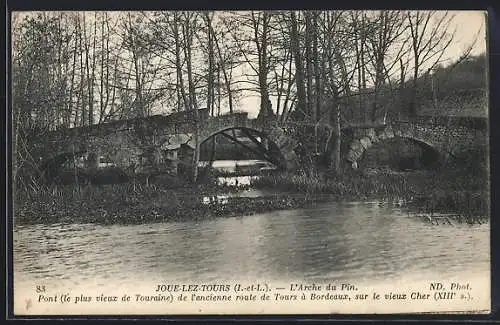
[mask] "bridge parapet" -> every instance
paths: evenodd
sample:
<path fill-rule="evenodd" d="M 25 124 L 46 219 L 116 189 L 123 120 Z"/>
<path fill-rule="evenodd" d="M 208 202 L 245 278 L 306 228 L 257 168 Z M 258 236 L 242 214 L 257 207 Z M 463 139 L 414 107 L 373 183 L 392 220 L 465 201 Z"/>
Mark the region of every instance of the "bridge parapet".
<path fill-rule="evenodd" d="M 402 122 L 417 124 L 432 125 L 446 125 L 450 127 L 462 126 L 471 129 L 479 129 L 486 130 L 488 127 L 489 121 L 487 117 L 463 116 L 427 116 L 423 115 L 412 118 L 411 120 L 401 121 Z"/>
<path fill-rule="evenodd" d="M 248 117 L 248 113 L 234 113 L 232 114 L 221 115 L 219 116 L 210 118 L 204 121 L 204 127 L 206 124 L 208 128 L 219 125 L 220 126 L 228 126 L 232 125 L 237 126 L 246 126 L 247 124 Z"/>

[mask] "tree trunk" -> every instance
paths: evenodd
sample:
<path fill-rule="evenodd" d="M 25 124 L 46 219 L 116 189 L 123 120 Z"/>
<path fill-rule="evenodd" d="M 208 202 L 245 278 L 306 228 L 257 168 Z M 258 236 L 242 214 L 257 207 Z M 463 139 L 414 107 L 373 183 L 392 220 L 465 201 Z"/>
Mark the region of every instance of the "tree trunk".
<path fill-rule="evenodd" d="M 213 34 L 212 24 L 210 14 L 210 12 L 205 12 L 205 17 L 207 25 L 208 43 L 208 65 L 207 88 L 207 108 L 213 117 L 214 114 L 214 43 L 212 34 Z"/>
<path fill-rule="evenodd" d="M 194 135 L 195 145 L 193 160 L 192 165 L 193 174 L 192 179 L 193 183 L 196 183 L 198 179 L 198 166 L 200 151 L 200 141 L 199 137 L 200 131 L 200 125 L 199 114 L 196 99 L 196 90 L 194 85 L 192 69 L 192 57 L 191 53 L 192 49 L 192 42 L 193 34 L 191 26 L 191 18 L 190 14 L 186 14 L 185 18 L 184 27 L 184 35 L 185 43 L 184 45 L 187 70 L 189 102 L 189 107 L 190 111 L 194 112 L 194 121 L 195 131 Z"/>
<path fill-rule="evenodd" d="M 297 18 L 294 11 L 289 14 L 291 15 L 290 19 L 291 27 L 290 42 L 291 50 L 294 56 L 296 72 L 297 99 L 297 111 L 300 112 L 301 110 L 304 117 L 307 107 L 306 98 L 306 94 L 304 82 L 305 77 L 304 75 L 304 71 L 301 52 L 300 51 L 299 37 L 297 23 Z"/>
<path fill-rule="evenodd" d="M 178 16 L 178 13 L 174 12 L 174 23 L 172 27 L 174 36 L 175 44 L 176 78 L 177 76 L 177 88 L 181 98 L 178 98 L 178 102 L 182 102 L 184 105 L 184 110 L 189 110 L 189 105 L 186 93 L 185 93 L 183 76 L 181 60 L 181 43 L 180 39 L 179 28 L 180 20 Z"/>
<path fill-rule="evenodd" d="M 268 41 L 269 13 L 263 11 L 262 16 L 262 36 L 257 35 L 259 30 L 255 29 L 255 40 L 258 51 L 259 59 L 258 72 L 259 88 L 261 97 L 260 110 L 259 115 L 264 119 L 270 114 L 272 109 L 270 103 L 269 93 L 267 79 L 269 71 L 268 58 Z M 258 22 L 255 23 L 258 25 Z"/>
<path fill-rule="evenodd" d="M 341 168 L 341 128 L 340 111 L 340 107 L 338 101 L 336 101 L 335 106 L 335 140 L 334 161 L 335 165 L 334 170 L 336 174 L 340 174 Z"/>
<path fill-rule="evenodd" d="M 223 63 L 223 58 L 219 43 L 219 42 L 215 33 L 214 32 L 212 26 L 212 35 L 217 51 L 217 52 L 219 59 L 220 64 L 218 65 L 219 69 L 217 70 L 219 83 L 218 81 L 219 86 L 220 84 L 220 71 L 222 70 L 223 75 L 227 93 L 228 99 L 229 112 L 233 114 L 233 96 L 231 86 L 231 81 L 228 75 L 226 68 Z M 219 110 L 220 110 L 220 105 L 218 106 Z M 219 93 L 220 91 L 220 86 L 219 88 Z M 219 104 L 220 102 L 220 97 L 219 99 Z"/>
<path fill-rule="evenodd" d="M 316 116 L 314 108 L 313 99 L 313 60 L 314 60 L 312 52 L 312 39 L 311 41 L 313 31 L 311 19 L 311 13 L 306 11 L 304 14 L 305 18 L 306 27 L 305 36 L 305 50 L 306 72 L 306 83 L 307 85 L 306 90 L 306 94 L 307 112 L 310 116 L 314 124 L 316 121 Z"/>
<path fill-rule="evenodd" d="M 318 41 L 318 14 L 319 13 L 315 12 L 313 18 L 313 50 L 314 66 L 315 88 L 315 105 L 314 109 L 315 123 L 319 119 L 321 112 L 321 107 L 323 99 L 323 91 L 324 93 L 323 84 L 321 78 L 320 60 L 318 46 L 319 48 Z"/>
<path fill-rule="evenodd" d="M 419 69 L 418 64 L 419 58 L 418 60 L 418 55 L 415 55 L 414 62 L 415 65 L 413 73 L 412 87 L 410 103 L 409 112 L 410 117 L 412 118 L 416 117 L 417 113 L 417 94 L 418 88 L 417 90 L 418 84 L 418 77 Z"/>

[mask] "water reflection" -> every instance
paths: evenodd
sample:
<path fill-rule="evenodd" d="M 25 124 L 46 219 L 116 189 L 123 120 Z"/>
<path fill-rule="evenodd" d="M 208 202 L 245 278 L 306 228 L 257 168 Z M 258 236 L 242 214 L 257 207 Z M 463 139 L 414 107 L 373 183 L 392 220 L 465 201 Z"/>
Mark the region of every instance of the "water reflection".
<path fill-rule="evenodd" d="M 204 196 L 202 199 L 202 203 L 207 204 L 226 204 L 228 203 L 229 195 L 227 194 L 220 194 L 222 195 Z"/>
<path fill-rule="evenodd" d="M 32 279 L 43 279 L 57 286 L 67 282 L 74 284 L 91 282 L 98 286 L 108 286 L 110 281 L 142 281 L 146 279 L 166 279 L 207 281 L 254 278 L 286 281 L 290 279 L 326 280 L 347 279 L 353 281 L 401 278 L 438 274 L 441 279 L 466 272 L 487 272 L 489 268 L 489 228 L 487 224 L 471 226 L 467 225 L 433 226 L 407 214 L 392 205 L 380 205 L 376 203 L 330 203 L 318 205 L 314 208 L 274 212 L 250 216 L 197 221 L 124 226 L 72 225 L 41 225 L 17 227 L 14 233 L 14 270 L 16 283 Z"/>
<path fill-rule="evenodd" d="M 234 197 L 245 198 L 249 198 L 268 197 L 274 195 L 277 191 L 269 190 L 247 189 L 236 192 L 224 193 L 223 194 L 207 195 L 202 197 L 202 203 L 207 204 L 227 204 L 230 198 L 236 198 Z"/>
<path fill-rule="evenodd" d="M 252 179 L 254 179 L 258 177 L 256 176 L 228 176 L 226 177 L 219 177 L 218 176 L 217 181 L 219 185 L 236 186 L 247 186 L 251 184 Z"/>

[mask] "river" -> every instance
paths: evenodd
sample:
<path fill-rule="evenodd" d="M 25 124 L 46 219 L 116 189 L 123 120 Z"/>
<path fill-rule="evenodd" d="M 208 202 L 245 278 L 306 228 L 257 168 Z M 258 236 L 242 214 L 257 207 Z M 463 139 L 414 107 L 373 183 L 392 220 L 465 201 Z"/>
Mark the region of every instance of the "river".
<path fill-rule="evenodd" d="M 392 206 L 376 203 L 351 202 L 320 204 L 313 208 L 283 211 L 241 217 L 216 219 L 199 222 L 175 222 L 158 224 L 105 226 L 90 224 L 66 224 L 19 226 L 14 230 L 14 271 L 16 283 L 37 280 L 55 287 L 65 285 L 72 287 L 90 283 L 98 287 L 105 287 L 117 282 L 122 284 L 142 280 L 158 281 L 167 279 L 179 281 L 220 281 L 244 279 L 265 279 L 283 281 L 293 279 L 324 280 L 347 279 L 360 282 L 422 277 L 445 278 L 460 274 L 489 272 L 489 224 L 471 225 L 462 224 L 433 226 Z"/>
<path fill-rule="evenodd" d="M 455 223 L 435 226 L 392 204 L 377 202 L 330 202 L 318 204 L 312 208 L 288 210 L 245 216 L 207 220 L 136 225 L 63 224 L 16 226 L 14 230 L 14 285 L 19 288 L 38 283 L 55 288 L 92 288 L 101 290 L 115 290 L 132 285 L 147 284 L 151 288 L 158 283 L 249 281 L 258 280 L 285 282 L 300 279 L 311 281 L 332 281 L 341 280 L 359 283 L 392 283 L 396 281 L 477 277 L 489 277 L 490 263 L 490 228 L 488 223 L 472 225 Z"/>

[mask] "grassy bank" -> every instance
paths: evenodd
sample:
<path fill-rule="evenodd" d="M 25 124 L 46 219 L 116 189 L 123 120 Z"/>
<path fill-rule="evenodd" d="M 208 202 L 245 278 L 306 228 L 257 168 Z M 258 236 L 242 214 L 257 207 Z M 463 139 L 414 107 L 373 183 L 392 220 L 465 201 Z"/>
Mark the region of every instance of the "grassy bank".
<path fill-rule="evenodd" d="M 37 191 L 24 191 L 17 193 L 14 205 L 14 223 L 20 224 L 81 223 L 116 224 L 134 224 L 170 221 L 203 220 L 218 217 L 231 217 L 291 208 L 308 205 L 314 201 L 304 196 L 277 195 L 272 197 L 258 198 L 229 198 L 227 203 L 214 200 L 207 204 L 201 199 L 205 196 L 212 197 L 216 190 L 210 186 L 180 187 L 173 189 L 166 186 L 149 186 L 135 187 L 130 184 L 116 184 L 109 185 L 76 187 L 69 185 L 47 188 Z M 220 193 L 222 188 L 217 188 Z"/>
<path fill-rule="evenodd" d="M 324 173 L 302 173 L 298 174 L 284 173 L 280 173 L 263 177 L 252 181 L 252 185 L 257 188 L 272 188 L 291 193 L 305 193 L 310 195 L 321 194 L 328 194 L 340 197 L 349 197 L 361 199 L 377 197 L 384 198 L 393 198 L 397 197 L 402 193 L 406 193 L 406 195 L 413 195 L 415 191 L 412 185 L 407 178 L 401 175 L 389 174 L 376 177 L 333 177 Z"/>
<path fill-rule="evenodd" d="M 347 174 L 340 177 L 318 172 L 308 173 L 275 173 L 251 180 L 252 186 L 258 188 L 270 188 L 279 193 L 271 197 L 253 198 L 230 198 L 225 202 L 216 201 L 204 202 L 203 197 L 212 197 L 217 194 L 235 191 L 235 187 L 219 186 L 212 182 L 196 185 L 189 185 L 171 180 L 148 186 L 139 186 L 128 183 L 109 185 L 82 186 L 68 185 L 47 187 L 34 190 L 16 191 L 14 206 L 15 223 L 20 224 L 55 223 L 71 223 L 130 224 L 170 221 L 199 220 L 221 217 L 239 216 L 290 208 L 305 207 L 321 201 L 378 199 L 384 201 L 403 200 L 408 208 L 418 212 L 432 214 L 437 212 L 456 213 L 467 217 L 489 215 L 489 198 L 486 177 L 474 175 L 460 171 L 447 171 L 449 172 L 377 173 L 365 174 L 361 173 Z"/>
<path fill-rule="evenodd" d="M 434 172 L 429 171 L 406 173 L 380 172 L 371 174 L 363 173 L 352 173 L 341 176 L 334 176 L 327 173 L 314 172 L 310 173 L 289 174 L 285 173 L 266 176 L 253 181 L 252 185 L 258 188 L 272 188 L 291 193 L 304 193 L 309 196 L 321 194 L 326 194 L 341 198 L 393 200 L 397 199 L 405 201 L 407 207 L 416 209 L 425 213 L 455 213 L 467 216 L 484 216 L 489 214 L 489 198 L 488 183 L 486 174 L 472 174 L 462 170 L 443 170 Z"/>

